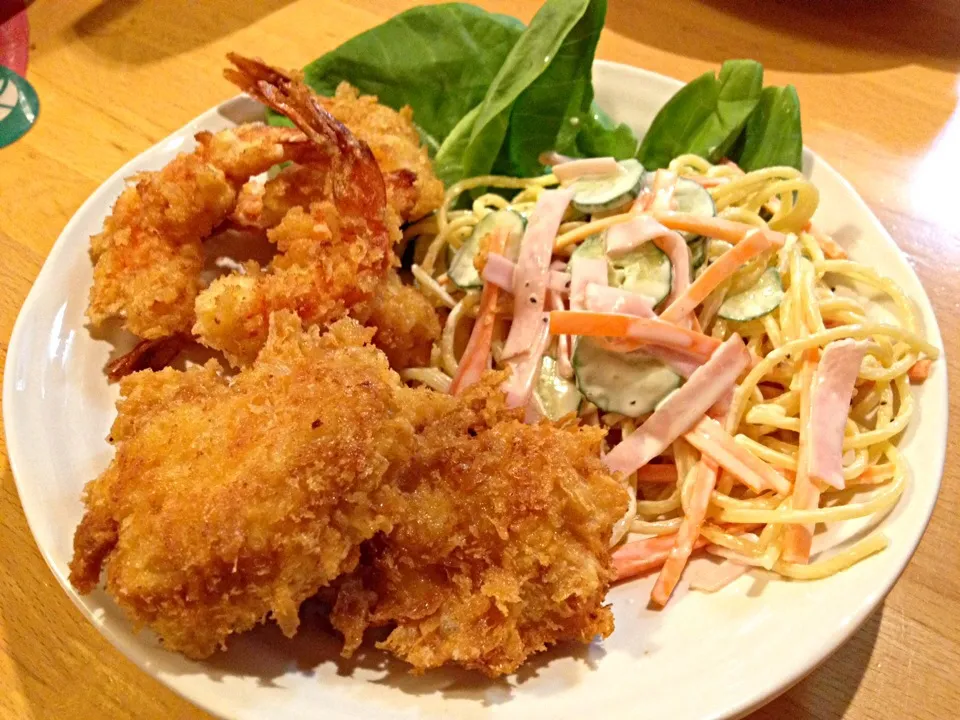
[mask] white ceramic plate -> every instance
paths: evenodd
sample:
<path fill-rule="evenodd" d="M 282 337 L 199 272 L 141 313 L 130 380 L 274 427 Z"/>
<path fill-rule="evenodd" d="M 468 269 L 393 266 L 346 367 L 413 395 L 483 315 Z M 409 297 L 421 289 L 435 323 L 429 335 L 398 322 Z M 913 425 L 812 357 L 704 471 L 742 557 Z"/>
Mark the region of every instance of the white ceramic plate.
<path fill-rule="evenodd" d="M 588 647 L 566 647 L 533 659 L 517 676 L 493 682 L 459 671 L 437 671 L 416 679 L 400 665 L 371 650 L 349 664 L 337 658 L 337 642 L 319 631 L 307 629 L 290 642 L 267 627 L 232 641 L 230 651 L 202 664 L 162 650 L 147 632 L 135 636 L 119 611 L 101 591 L 81 598 L 67 581 L 74 529 L 81 516 L 80 489 L 108 464 L 112 451 L 104 439 L 113 420 L 116 389 L 108 386 L 102 370 L 112 348 L 106 341 L 93 338 L 84 326 L 84 313 L 92 272 L 87 253 L 89 236 L 97 231 L 130 174 L 163 166 L 178 152 L 191 147 L 193 134 L 262 117 L 259 105 L 240 97 L 209 111 L 120 169 L 78 211 L 55 244 L 18 318 L 9 349 L 3 391 L 7 444 L 23 507 L 38 544 L 53 573 L 82 612 L 130 659 L 179 693 L 212 712 L 228 718 L 362 717 L 553 718 L 609 717 L 626 711 L 630 716 L 695 720 L 740 716 L 793 684 L 845 641 L 889 591 L 913 553 L 934 507 L 943 465 L 947 423 L 947 384 L 944 362 L 936 363 L 927 384 L 915 389 L 918 411 L 901 444 L 915 481 L 883 526 L 891 541 L 889 549 L 832 578 L 812 583 L 760 582 L 746 576 L 715 596 L 681 591 L 663 613 L 645 609 L 652 579 L 623 585 L 611 591 L 617 630 L 608 640 Z M 806 150 L 805 169 L 822 191 L 817 220 L 856 256 L 899 283 L 920 308 L 928 340 L 943 347 L 932 309 L 908 261 L 853 189 L 821 159 Z M 658 109 L 680 85 L 676 80 L 622 65 L 598 61 L 594 69 L 598 104 L 642 134 Z"/>

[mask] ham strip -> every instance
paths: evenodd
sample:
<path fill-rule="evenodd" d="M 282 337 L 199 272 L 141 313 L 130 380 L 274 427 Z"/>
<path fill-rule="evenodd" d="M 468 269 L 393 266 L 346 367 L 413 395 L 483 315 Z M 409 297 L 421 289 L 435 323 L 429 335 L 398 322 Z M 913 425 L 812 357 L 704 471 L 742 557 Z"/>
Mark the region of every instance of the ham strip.
<path fill-rule="evenodd" d="M 513 292 L 515 278 L 516 264 L 504 256 L 498 253 L 490 253 L 481 275 L 484 280 L 508 292 Z M 569 292 L 571 280 L 570 274 L 560 270 L 551 269 L 548 278 L 548 289 L 553 292 L 564 294 Z"/>
<path fill-rule="evenodd" d="M 656 314 L 647 298 L 641 295 L 621 289 L 609 287 L 606 283 L 588 282 L 585 289 L 585 308 L 591 311 L 628 314 L 648 318 L 656 318 Z"/>
<path fill-rule="evenodd" d="M 616 160 L 612 157 L 602 157 L 600 158 L 589 158 L 572 160 L 553 165 L 553 173 L 561 183 L 566 184 L 584 176 L 596 176 L 615 175 L 621 172 Z"/>
<path fill-rule="evenodd" d="M 734 334 L 718 348 L 702 366 L 697 369 L 683 385 L 663 402 L 643 425 L 615 447 L 603 458 L 606 465 L 612 472 L 632 473 L 659 455 L 675 440 L 693 427 L 736 381 L 738 377 L 750 364 L 750 356 L 739 335 Z"/>
<path fill-rule="evenodd" d="M 810 442 L 808 460 L 809 477 L 842 490 L 845 485 L 842 472 L 842 448 L 845 428 L 855 383 L 865 354 L 869 346 L 869 342 L 845 339 L 829 343 L 823 350 L 813 381 L 809 426 Z"/>
<path fill-rule="evenodd" d="M 608 266 L 605 258 L 597 258 L 575 257 L 571 260 L 570 310 L 585 310 L 587 306 L 587 286 L 605 286 L 608 282 Z"/>
<path fill-rule="evenodd" d="M 514 306 L 513 321 L 504 346 L 503 355 L 507 359 L 520 355 L 536 345 L 544 324 L 542 320 L 549 277 L 549 270 L 554 242 L 560 223 L 573 195 L 572 190 L 549 190 L 542 193 L 534 209 L 522 241 L 514 277 Z"/>
<path fill-rule="evenodd" d="M 507 361 L 507 365 L 511 372 L 510 377 L 503 383 L 503 389 L 506 395 L 506 404 L 508 408 L 524 407 L 529 403 L 538 377 L 542 358 L 550 342 L 549 323 L 549 316 L 541 312 L 540 319 L 540 330 L 533 345 L 526 352 Z"/>
<path fill-rule="evenodd" d="M 614 225 L 606 230 L 605 237 L 605 252 L 609 258 L 618 258 L 638 248 L 648 241 L 671 232 L 649 215 L 639 215 L 627 221 Z"/>

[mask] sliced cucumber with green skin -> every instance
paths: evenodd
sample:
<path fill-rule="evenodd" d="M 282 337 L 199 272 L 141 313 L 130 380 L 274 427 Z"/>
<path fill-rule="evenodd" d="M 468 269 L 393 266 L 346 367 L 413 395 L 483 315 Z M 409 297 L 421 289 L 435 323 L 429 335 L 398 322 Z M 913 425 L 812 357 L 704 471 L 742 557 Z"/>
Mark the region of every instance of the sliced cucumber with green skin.
<path fill-rule="evenodd" d="M 518 214 L 508 210 L 499 210 L 489 214 L 478 223 L 471 234 L 452 258 L 447 275 L 460 289 L 473 289 L 482 287 L 483 281 L 475 266 L 474 261 L 483 240 L 494 232 L 502 228 L 507 231 L 507 244 L 505 250 L 507 257 L 515 256 L 524 232 L 525 220 Z"/>
<path fill-rule="evenodd" d="M 673 269 L 668 257 L 652 242 L 647 242 L 627 254 L 612 260 L 605 255 L 603 235 L 593 235 L 583 241 L 573 253 L 572 257 L 600 258 L 605 257 L 608 263 L 608 281 L 611 286 L 621 288 L 647 297 L 654 307 L 669 295 L 672 287 Z"/>
<path fill-rule="evenodd" d="M 654 307 L 669 295 L 672 285 L 673 268 L 667 255 L 652 242 L 647 242 L 635 250 L 609 263 L 616 278 L 611 284 L 631 292 L 648 297 Z"/>
<path fill-rule="evenodd" d="M 719 308 L 718 315 L 725 319 L 740 322 L 744 322 L 759 318 L 771 312 L 779 306 L 784 296 L 784 292 L 779 271 L 775 267 L 770 267 L 761 275 L 756 284 L 746 290 L 725 299 Z"/>
<path fill-rule="evenodd" d="M 716 217 L 716 206 L 708 190 L 693 180 L 680 177 L 677 181 L 674 191 L 673 197 L 675 204 L 675 211 L 707 217 Z M 681 232 L 679 233 L 689 244 L 701 237 L 695 233 Z M 651 188 L 654 181 L 654 173 L 648 173 L 645 179 L 644 187 Z"/>
<path fill-rule="evenodd" d="M 572 413 L 576 413 L 581 403 L 583 396 L 576 384 L 560 376 L 556 360 L 550 356 L 546 355 L 542 358 L 539 378 L 534 393 L 538 408 L 543 416 L 554 422 Z"/>
<path fill-rule="evenodd" d="M 577 179 L 571 186 L 574 191 L 572 203 L 576 209 L 588 214 L 611 211 L 621 207 L 633 201 L 642 189 L 645 172 L 643 167 L 635 158 L 618 162 L 620 170 L 616 175 L 596 176 L 585 176 Z"/>
<path fill-rule="evenodd" d="M 703 264 L 706 259 L 708 248 L 709 239 L 702 236 L 688 243 L 690 254 L 691 280 L 693 278 L 694 272 Z"/>
<path fill-rule="evenodd" d="M 639 351 L 628 353 L 619 353 L 605 349 L 588 337 L 579 337 L 572 360 L 578 387 L 582 395 L 603 411 L 619 413 L 631 417 L 637 417 L 653 411 L 659 402 L 682 383 L 682 378 L 659 360 Z"/>

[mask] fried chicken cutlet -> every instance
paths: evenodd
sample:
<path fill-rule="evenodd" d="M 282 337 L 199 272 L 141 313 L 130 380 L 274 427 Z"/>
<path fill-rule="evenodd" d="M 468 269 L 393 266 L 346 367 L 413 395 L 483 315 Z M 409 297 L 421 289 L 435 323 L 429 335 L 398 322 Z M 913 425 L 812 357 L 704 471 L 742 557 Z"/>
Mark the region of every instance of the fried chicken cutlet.
<path fill-rule="evenodd" d="M 435 418 L 417 438 L 415 452 L 392 480 L 402 492 L 395 528 L 365 544 L 362 567 L 339 583 L 331 622 L 345 637 L 344 655 L 349 656 L 361 643 L 365 629 L 384 625 L 394 629 L 379 645 L 422 671 L 451 662 L 495 676 L 515 671 L 529 656 L 565 639 L 589 643 L 596 635 L 607 636 L 613 629 L 613 616 L 603 601 L 613 575 L 608 546 L 613 525 L 626 512 L 627 496 L 621 484 L 606 471 L 600 460 L 601 428 L 522 424 L 516 412 L 506 410 L 499 385 L 503 375 L 489 373 L 483 383 L 471 389 L 446 412 Z"/>
<path fill-rule="evenodd" d="M 123 380 L 117 418 L 110 439 L 117 451 L 107 471 L 87 486 L 84 496 L 85 514 L 75 534 L 70 580 L 83 594 L 94 589 L 104 568 L 106 589 L 136 625 L 153 629 L 167 648 L 201 659 L 223 646 L 230 634 L 244 631 L 272 617 L 289 637 L 297 631 L 299 605 L 336 577 L 355 568 L 361 542 L 392 527 L 396 512 L 386 474 L 413 451 L 415 428 L 404 396 L 422 392 L 403 387 L 381 353 L 367 344 L 372 333 L 351 320 L 340 320 L 322 337 L 317 327 L 303 332 L 297 316 L 286 312 L 272 316 L 268 341 L 254 364 L 228 380 L 215 362 L 181 372 L 170 369 L 140 372 Z"/>

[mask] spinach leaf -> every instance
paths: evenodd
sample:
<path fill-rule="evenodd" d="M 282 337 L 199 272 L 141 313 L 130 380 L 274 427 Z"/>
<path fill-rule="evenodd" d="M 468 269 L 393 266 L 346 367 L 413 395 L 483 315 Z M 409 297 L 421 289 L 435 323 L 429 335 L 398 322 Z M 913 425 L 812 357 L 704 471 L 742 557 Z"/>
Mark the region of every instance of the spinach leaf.
<path fill-rule="evenodd" d="M 550 0 L 539 10 L 510 52 L 487 91 L 472 129 L 469 142 L 464 152 L 463 165 L 465 175 L 479 175 L 489 172 L 493 168 L 501 148 L 507 140 L 507 133 L 515 103 L 541 76 L 546 75 L 556 59 L 561 61 L 557 69 L 568 70 L 574 65 L 567 49 L 560 51 L 569 35 L 573 35 L 576 42 L 589 44 L 591 39 L 577 25 L 594 3 L 589 0 Z M 569 111 L 571 98 L 558 91 L 551 96 L 549 108 L 538 119 L 554 127 L 551 142 L 556 138 L 559 130 L 556 113 Z M 534 102 L 548 99 L 534 87 L 530 105 L 523 101 L 520 117 L 528 122 L 536 111 Z M 579 96 L 574 102 L 582 101 L 583 89 L 575 83 L 564 83 L 564 93 L 572 89 Z M 551 76 L 556 83 L 561 79 L 548 73 L 546 87 L 549 87 Z M 534 157 L 548 147 L 542 147 L 533 152 Z M 588 25 L 594 21 L 594 12 L 587 19 Z M 601 12 L 605 11 L 605 0 L 595 3 L 603 6 Z M 518 152 L 517 157 L 523 159 L 526 155 Z M 556 100 L 564 106 L 558 109 Z"/>
<path fill-rule="evenodd" d="M 345 79 L 364 93 L 376 95 L 382 103 L 397 109 L 410 105 L 424 142 L 435 149 L 471 109 L 480 104 L 508 54 L 523 32 L 524 24 L 509 16 L 491 13 L 469 4 L 448 3 L 413 8 L 349 40 L 305 67 L 305 80 L 319 95 L 333 95 L 338 84 Z M 270 122 L 277 122 L 278 116 L 270 116 Z"/>
<path fill-rule="evenodd" d="M 470 135 L 475 121 L 479 113 L 480 105 L 478 105 L 465 114 L 448 135 L 434 158 L 434 171 L 442 182 L 448 187 L 465 176 L 463 164 L 464 153 L 470 141 Z"/>
<path fill-rule="evenodd" d="M 561 28 L 559 34 L 560 43 L 544 71 L 529 84 L 516 99 L 511 112 L 507 148 L 511 169 L 520 176 L 530 176 L 543 171 L 538 158 L 541 152 L 552 149 L 564 154 L 578 154 L 577 138 L 590 111 L 593 99 L 592 68 L 596 46 L 603 26 L 606 12 L 606 0 L 587 2 L 575 24 L 565 33 L 567 21 L 563 12 L 569 7 L 569 17 L 577 13 L 576 6 L 584 3 L 556 2 L 544 5 L 544 11 L 553 11 L 557 18 L 552 24 L 549 17 L 543 19 L 543 25 L 538 27 L 539 13 L 526 34 L 550 32 L 551 26 Z M 540 57 L 537 47 L 532 47 L 520 59 L 523 64 L 510 70 L 510 57 L 505 64 L 507 77 L 516 77 L 516 69 L 533 66 Z"/>
<path fill-rule="evenodd" d="M 659 111 L 641 144 L 637 156 L 646 169 L 664 168 L 674 157 L 686 153 L 693 153 L 714 161 L 718 161 L 737 139 L 759 100 L 762 86 L 763 69 L 760 64 L 750 60 L 732 60 L 724 63 L 718 78 L 711 72 L 705 73 L 682 88 Z"/>
<path fill-rule="evenodd" d="M 744 143 L 738 159 L 739 166 L 746 171 L 767 167 L 784 165 L 801 169 L 803 147 L 799 100 L 796 90 L 791 84 L 785 87 L 768 87 L 762 91 L 758 105 L 748 120 L 744 132 Z"/>
<path fill-rule="evenodd" d="M 591 107 L 591 111 L 581 119 L 582 126 L 577 137 L 577 148 L 581 154 L 587 157 L 595 157 L 612 156 L 618 160 L 632 158 L 637 154 L 638 142 L 631 129 L 625 124 L 615 124 L 611 117 L 594 103 Z"/>

